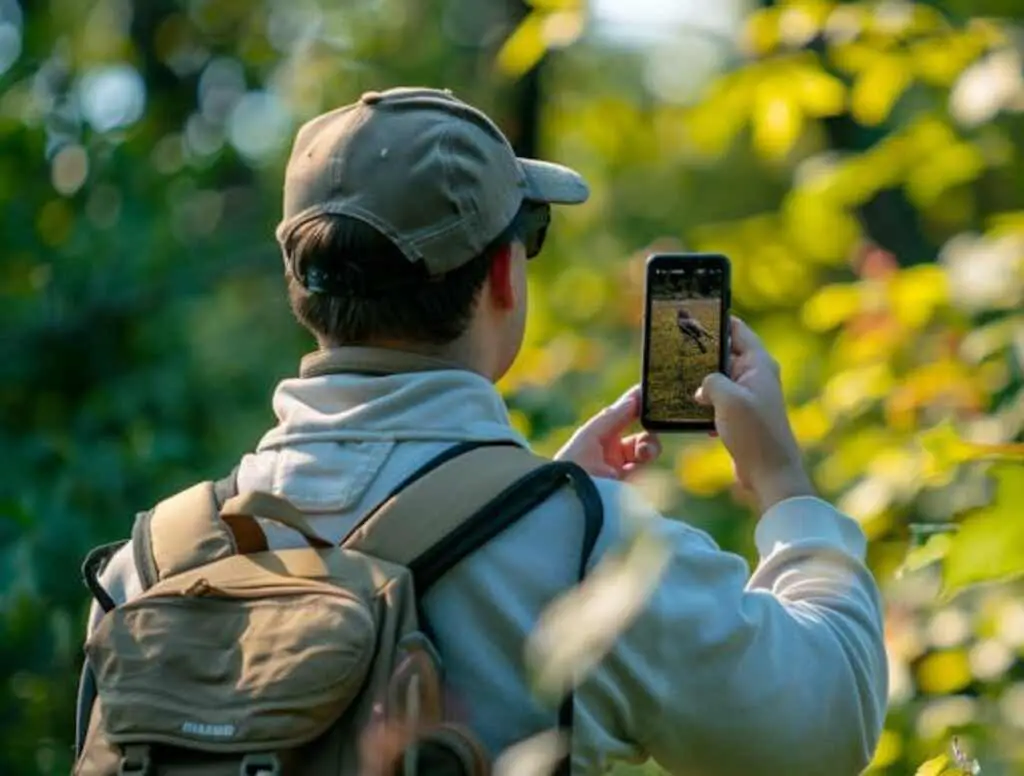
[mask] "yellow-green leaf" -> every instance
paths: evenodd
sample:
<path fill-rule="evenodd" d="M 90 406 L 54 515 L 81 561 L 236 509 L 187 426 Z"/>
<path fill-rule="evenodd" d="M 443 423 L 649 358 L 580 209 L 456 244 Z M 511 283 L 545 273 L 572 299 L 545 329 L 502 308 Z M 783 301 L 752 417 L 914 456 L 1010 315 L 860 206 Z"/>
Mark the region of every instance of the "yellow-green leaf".
<path fill-rule="evenodd" d="M 858 284 L 830 284 L 822 288 L 803 305 L 802 320 L 805 326 L 814 331 L 828 331 L 844 323 L 862 309 L 863 292 Z"/>
<path fill-rule="evenodd" d="M 969 442 L 962 439 L 948 419 L 918 435 L 917 442 L 923 454 L 923 476 L 932 483 L 936 484 L 946 481 L 953 470 L 958 466 L 967 462 L 985 460 L 1024 461 L 1024 444 L 1011 443 L 1003 444 L 982 444 Z M 1024 478 L 1024 472 L 1019 475 Z"/>
<path fill-rule="evenodd" d="M 1024 502 L 1024 466 L 1012 463 L 1003 463 L 993 468 L 992 474 L 996 489 L 990 504 L 972 511 L 962 520 L 960 529 L 952 541 L 943 563 L 943 597 L 948 599 L 970 585 L 1016 578 L 1024 573 L 1024 520 L 1021 515 L 1021 506 Z"/>
<path fill-rule="evenodd" d="M 847 90 L 842 81 L 817 68 L 804 68 L 799 71 L 798 79 L 795 85 L 800 102 L 805 112 L 810 116 L 818 118 L 836 115 L 842 112 L 846 104 Z"/>
<path fill-rule="evenodd" d="M 886 56 L 879 54 L 858 78 L 851 94 L 851 105 L 853 116 L 859 123 L 870 126 L 878 125 L 886 119 L 897 101 L 911 83 L 912 74 L 907 62 L 902 58 L 890 55 Z"/>
<path fill-rule="evenodd" d="M 915 773 L 915 776 L 945 776 L 951 772 L 947 769 L 950 764 L 950 758 L 944 754 L 928 760 L 919 767 Z"/>
<path fill-rule="evenodd" d="M 778 159 L 784 157 L 793 147 L 800 136 L 804 125 L 804 116 L 799 106 L 792 97 L 778 84 L 769 81 L 761 86 L 754 104 L 754 112 L 752 117 L 754 146 L 757 151 L 768 159 Z"/>
<path fill-rule="evenodd" d="M 506 41 L 498 53 L 496 63 L 498 70 L 505 75 L 515 78 L 524 74 L 533 68 L 543 57 L 546 51 L 545 28 L 545 13 L 534 11 L 527 15 Z"/>
<path fill-rule="evenodd" d="M 894 574 L 897 579 L 925 568 L 945 558 L 952 544 L 952 537 L 947 534 L 939 534 L 930 537 L 921 545 L 909 548 L 903 562 Z"/>

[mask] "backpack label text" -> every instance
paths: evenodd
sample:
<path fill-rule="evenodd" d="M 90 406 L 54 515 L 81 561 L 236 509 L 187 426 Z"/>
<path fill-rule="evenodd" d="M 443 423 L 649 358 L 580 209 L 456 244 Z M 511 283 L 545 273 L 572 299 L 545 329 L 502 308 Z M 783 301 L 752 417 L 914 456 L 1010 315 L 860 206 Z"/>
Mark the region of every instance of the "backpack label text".
<path fill-rule="evenodd" d="M 234 736 L 236 729 L 234 725 L 230 724 L 210 724 L 198 722 L 187 721 L 182 724 L 181 728 L 182 732 L 187 734 L 209 738 L 229 738 Z"/>

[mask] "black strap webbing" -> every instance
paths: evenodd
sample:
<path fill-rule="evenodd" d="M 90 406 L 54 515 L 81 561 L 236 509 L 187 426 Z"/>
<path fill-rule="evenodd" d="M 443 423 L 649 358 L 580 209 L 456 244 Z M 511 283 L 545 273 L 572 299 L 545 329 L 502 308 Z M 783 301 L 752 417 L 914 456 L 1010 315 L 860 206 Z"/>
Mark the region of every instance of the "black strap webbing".
<path fill-rule="evenodd" d="M 577 573 L 578 582 L 583 579 L 603 524 L 604 510 L 600 496 L 590 476 L 578 465 L 568 462 L 553 462 L 530 473 L 495 497 L 473 516 L 438 544 L 428 550 L 410 564 L 417 593 L 421 597 L 453 567 L 508 528 L 567 484 L 573 488 L 583 507 L 585 524 L 583 541 Z M 560 705 L 558 714 L 559 728 L 572 737 L 575 693 L 570 692 Z M 559 776 L 568 776 L 571 772 L 571 749 L 556 771 Z M 421 610 L 421 622 L 429 634 L 429 626 Z"/>
<path fill-rule="evenodd" d="M 88 553 L 82 565 L 81 570 L 83 581 L 98 604 L 106 612 L 111 611 L 117 605 L 100 583 L 99 578 L 113 556 L 128 540 L 121 540 L 96 547 Z"/>
<path fill-rule="evenodd" d="M 532 472 L 497 495 L 480 510 L 451 534 L 410 563 L 418 596 L 422 596 L 454 566 L 508 528 L 567 484 L 572 486 L 584 508 L 585 528 L 577 579 L 582 580 L 603 523 L 603 506 L 599 495 L 588 474 L 575 464 L 567 462 L 552 462 Z"/>

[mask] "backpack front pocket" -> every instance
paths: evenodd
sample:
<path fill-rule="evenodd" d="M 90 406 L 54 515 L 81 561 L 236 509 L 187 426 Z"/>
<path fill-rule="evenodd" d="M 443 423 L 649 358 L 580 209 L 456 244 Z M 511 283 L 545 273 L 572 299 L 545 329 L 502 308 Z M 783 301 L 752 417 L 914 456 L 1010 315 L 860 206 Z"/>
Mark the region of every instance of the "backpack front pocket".
<path fill-rule="evenodd" d="M 221 753 L 293 747 L 314 739 L 342 715 L 359 693 L 373 659 L 377 629 L 367 603 L 345 591 L 322 582 L 281 578 L 278 589 L 221 586 L 215 589 L 198 584 L 183 594 L 159 594 L 158 588 L 106 614 L 86 647 L 103 707 L 105 733 L 113 743 L 162 743 Z"/>

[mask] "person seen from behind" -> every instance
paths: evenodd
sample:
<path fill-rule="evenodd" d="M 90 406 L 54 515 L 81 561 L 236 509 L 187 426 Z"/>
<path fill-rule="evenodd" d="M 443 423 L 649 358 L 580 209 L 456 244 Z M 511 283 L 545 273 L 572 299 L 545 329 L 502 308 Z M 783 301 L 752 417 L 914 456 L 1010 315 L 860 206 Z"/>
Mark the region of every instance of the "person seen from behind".
<path fill-rule="evenodd" d="M 518 358 L 527 321 L 529 264 L 542 252 L 552 205 L 583 203 L 589 192 L 581 176 L 562 166 L 518 158 L 494 122 L 447 91 L 404 87 L 373 94 L 310 121 L 298 133 L 284 180 L 284 217 L 276 233 L 284 256 L 288 297 L 296 317 L 316 340 L 317 350 L 303 358 L 297 375 L 279 382 L 272 401 L 277 423 L 238 464 L 238 488 L 277 492 L 301 509 L 320 536 L 336 542 L 407 475 L 447 448 L 468 441 L 506 441 L 525 446 L 495 385 Z M 581 464 L 594 478 L 605 511 L 591 566 L 627 537 L 624 503 L 642 511 L 671 558 L 650 599 L 575 693 L 571 747 L 573 774 L 600 773 L 618 761 L 653 760 L 679 776 L 852 776 L 867 767 L 881 732 L 886 708 L 887 678 L 879 592 L 865 564 L 865 537 L 857 523 L 816 495 L 786 414 L 777 365 L 755 332 L 735 318 L 731 321 L 731 374 L 710 374 L 697 398 L 714 409 L 716 429 L 761 517 L 753 534 L 761 557 L 753 570 L 680 516 L 663 517 L 633 492 L 627 478 L 661 453 L 656 436 L 630 432 L 638 417 L 639 393 L 634 387 L 578 429 L 557 457 Z M 467 722 L 494 756 L 518 741 L 557 725 L 556 711 L 532 697 L 523 670 L 523 645 L 545 607 L 574 584 L 582 530 L 578 501 L 560 491 L 450 571 L 426 596 L 422 604 L 446 668 L 446 680 L 465 708 Z M 101 578 L 116 603 L 139 595 L 140 585 L 130 542 L 113 557 Z M 303 547 L 303 538 L 284 526 L 264 525 L 270 547 Z"/>

